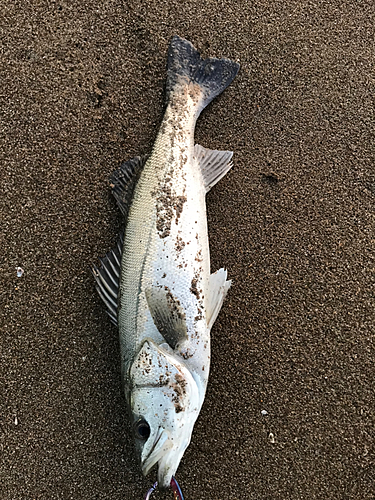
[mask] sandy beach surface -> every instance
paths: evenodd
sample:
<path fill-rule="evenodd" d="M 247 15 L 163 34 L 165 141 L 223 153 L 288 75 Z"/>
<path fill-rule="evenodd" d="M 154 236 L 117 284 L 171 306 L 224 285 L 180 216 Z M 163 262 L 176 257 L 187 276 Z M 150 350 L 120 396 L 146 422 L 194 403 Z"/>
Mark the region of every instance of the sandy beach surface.
<path fill-rule="evenodd" d="M 374 7 L 373 1 L 176 1 L 14 1 L 0 0 L 0 171 L 1 194 L 0 203 L 0 500 L 140 500 L 157 476 L 142 477 L 137 466 L 121 387 L 118 337 L 95 290 L 89 266 L 113 246 L 122 222 L 107 180 L 123 160 L 150 152 L 162 117 L 167 47 L 174 33 L 190 40 L 205 56 L 228 57 L 241 63 L 241 70 L 232 85 L 204 111 L 197 125 L 196 141 L 207 148 L 234 150 L 234 168 L 206 197 L 213 272 L 224 265 L 234 283 L 212 333 L 212 371 L 206 399 L 177 476 L 187 500 L 366 500 L 375 498 L 375 408 L 374 384 L 375 282 Z M 171 499 L 172 495 L 156 494 L 154 499 Z M 17 266 L 25 272 L 17 278 Z"/>

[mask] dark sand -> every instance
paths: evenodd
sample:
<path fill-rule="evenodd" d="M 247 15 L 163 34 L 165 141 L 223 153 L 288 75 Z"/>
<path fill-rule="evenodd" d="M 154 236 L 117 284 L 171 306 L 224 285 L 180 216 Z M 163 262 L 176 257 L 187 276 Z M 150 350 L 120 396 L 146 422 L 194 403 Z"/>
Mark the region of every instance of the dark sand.
<path fill-rule="evenodd" d="M 232 85 L 201 115 L 195 139 L 205 147 L 234 150 L 234 169 L 209 193 L 207 201 L 213 271 L 225 265 L 234 284 L 213 331 L 212 371 L 207 398 L 177 476 L 188 500 L 375 499 L 374 348 L 374 241 L 375 174 L 374 169 L 374 5 L 371 0 L 359 2 L 341 1 L 150 1 L 148 8 L 135 1 L 28 2 L 1 0 L 1 46 L 1 192 L 0 499 L 140 500 L 156 475 L 142 479 L 135 463 L 120 381 L 119 350 L 116 329 L 110 325 L 87 266 L 113 246 L 121 219 L 109 191 L 108 177 L 121 161 L 150 151 L 161 118 L 167 46 L 173 33 L 188 38 L 207 56 L 226 56 L 241 62 L 241 71 Z M 25 270 L 23 278 L 16 278 L 17 265 Z"/>

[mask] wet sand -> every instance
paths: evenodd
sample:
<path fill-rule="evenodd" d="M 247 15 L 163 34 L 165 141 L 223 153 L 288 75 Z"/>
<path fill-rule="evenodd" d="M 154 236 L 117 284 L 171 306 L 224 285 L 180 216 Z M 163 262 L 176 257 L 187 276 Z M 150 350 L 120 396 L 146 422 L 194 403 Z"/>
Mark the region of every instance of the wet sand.
<path fill-rule="evenodd" d="M 0 499 L 140 500 L 156 475 L 142 479 L 135 462 L 120 379 L 118 338 L 95 291 L 89 266 L 113 246 L 121 221 L 107 182 L 110 174 L 124 160 L 150 151 L 162 116 L 167 45 L 175 33 L 188 39 L 206 56 L 225 56 L 241 62 L 241 70 L 232 85 L 206 109 L 197 125 L 196 141 L 208 148 L 234 150 L 234 168 L 207 196 L 209 229 L 213 271 L 225 265 L 234 284 L 212 332 L 212 372 L 206 400 L 177 476 L 187 500 L 375 499 L 374 344 L 374 210 L 375 198 L 374 145 L 374 11 L 372 2 L 196 1 L 123 2 L 119 1 L 3 2 L 1 23 L 0 156 L 1 160 L 0 417 Z M 22 266 L 24 275 L 17 279 L 16 266 Z M 157 493 L 154 500 L 172 498 Z"/>

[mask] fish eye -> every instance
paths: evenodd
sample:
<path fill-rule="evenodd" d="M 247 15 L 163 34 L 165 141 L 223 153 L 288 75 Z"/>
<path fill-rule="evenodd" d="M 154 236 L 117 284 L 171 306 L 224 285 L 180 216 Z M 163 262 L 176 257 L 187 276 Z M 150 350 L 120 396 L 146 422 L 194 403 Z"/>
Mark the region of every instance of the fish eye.
<path fill-rule="evenodd" d="M 135 437 L 139 439 L 146 440 L 147 440 L 150 435 L 150 427 L 146 420 L 144 419 L 140 419 L 136 421 L 134 425 L 134 429 Z"/>

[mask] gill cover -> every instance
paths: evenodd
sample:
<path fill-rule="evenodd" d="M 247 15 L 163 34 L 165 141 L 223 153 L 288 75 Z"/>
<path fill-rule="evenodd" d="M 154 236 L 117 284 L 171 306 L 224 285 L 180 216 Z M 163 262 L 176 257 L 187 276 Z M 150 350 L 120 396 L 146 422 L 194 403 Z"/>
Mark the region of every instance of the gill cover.
<path fill-rule="evenodd" d="M 150 429 L 149 437 L 145 440 L 136 438 L 136 445 L 144 476 L 148 473 L 155 464 L 159 464 L 158 480 L 161 487 L 169 487 L 172 476 L 177 469 L 185 450 L 190 442 L 192 431 L 201 406 L 201 400 L 197 384 L 182 360 L 176 356 L 167 344 L 157 345 L 152 339 L 148 338 L 144 342 L 130 369 L 131 393 L 130 404 L 134 422 L 141 420 L 147 422 Z"/>

